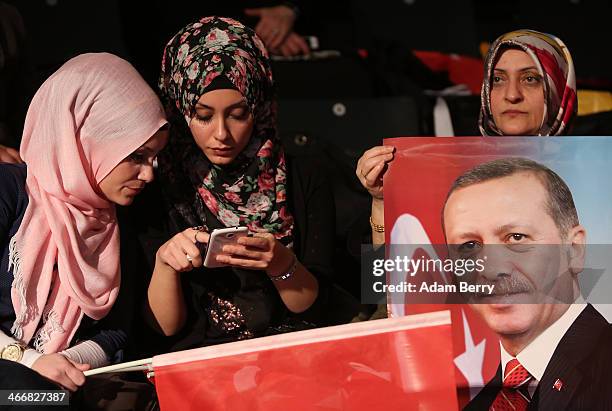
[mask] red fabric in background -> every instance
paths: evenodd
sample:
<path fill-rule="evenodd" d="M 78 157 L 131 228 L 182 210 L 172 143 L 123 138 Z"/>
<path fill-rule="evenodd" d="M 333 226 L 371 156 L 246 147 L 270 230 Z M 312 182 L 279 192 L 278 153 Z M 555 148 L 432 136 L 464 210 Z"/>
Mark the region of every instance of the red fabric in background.
<path fill-rule="evenodd" d="M 371 410 L 403 411 L 418 410 L 456 410 L 457 406 L 452 360 L 450 324 L 418 328 L 304 344 L 298 343 L 285 347 L 172 364 L 182 353 L 169 354 L 171 364 L 157 366 L 154 358 L 156 386 L 162 410 L 294 411 Z M 283 335 L 229 344 L 225 346 L 261 341 L 264 346 L 275 340 L 282 341 Z M 355 327 L 365 328 L 366 323 L 327 328 L 349 331 Z M 369 322 L 369 324 L 393 324 L 403 319 L 386 319 Z M 190 357 L 197 358 L 197 353 L 216 348 L 209 347 L 185 352 Z M 291 334 L 307 337 L 316 334 L 319 329 Z"/>
<path fill-rule="evenodd" d="M 449 80 L 454 84 L 466 84 L 472 93 L 476 95 L 480 94 L 481 87 L 484 74 L 484 63 L 481 59 L 454 54 L 445 54 L 440 52 L 430 51 L 414 51 L 414 54 L 430 69 L 435 72 L 448 72 Z"/>

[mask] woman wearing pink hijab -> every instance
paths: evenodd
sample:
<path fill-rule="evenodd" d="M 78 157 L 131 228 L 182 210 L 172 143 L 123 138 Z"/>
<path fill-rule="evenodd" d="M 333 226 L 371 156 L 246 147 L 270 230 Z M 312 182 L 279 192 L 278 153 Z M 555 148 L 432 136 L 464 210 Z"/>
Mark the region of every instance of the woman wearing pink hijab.
<path fill-rule="evenodd" d="M 0 388 L 5 389 L 20 389 L 44 387 L 48 380 L 73 391 L 85 382 L 83 370 L 108 364 L 126 338 L 116 329 L 95 333 L 93 324 L 107 315 L 115 302 L 120 286 L 119 235 L 114 204 L 128 205 L 153 177 L 153 161 L 168 139 L 166 122 L 162 106 L 154 93 L 129 63 L 111 54 L 82 54 L 68 61 L 44 83 L 33 98 L 26 117 L 20 153 L 26 165 L 0 164 L 0 358 Z"/>

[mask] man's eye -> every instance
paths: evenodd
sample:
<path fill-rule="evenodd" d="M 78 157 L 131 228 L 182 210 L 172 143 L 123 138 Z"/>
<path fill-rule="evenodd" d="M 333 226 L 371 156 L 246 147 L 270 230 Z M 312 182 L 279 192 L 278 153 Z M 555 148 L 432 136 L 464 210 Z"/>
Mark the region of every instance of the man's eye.
<path fill-rule="evenodd" d="M 525 234 L 519 233 L 511 233 L 506 239 L 506 247 L 511 250 L 515 252 L 524 253 L 529 251 L 534 250 L 534 246 L 533 242 L 529 241 L 529 236 Z"/>
<path fill-rule="evenodd" d="M 513 233 L 509 235 L 508 240 L 508 241 L 513 242 L 520 242 L 527 238 L 527 235 L 519 233 Z"/>
<path fill-rule="evenodd" d="M 461 253 L 471 253 L 479 249 L 482 246 L 476 241 L 470 241 L 460 245 L 457 247 L 457 251 Z"/>

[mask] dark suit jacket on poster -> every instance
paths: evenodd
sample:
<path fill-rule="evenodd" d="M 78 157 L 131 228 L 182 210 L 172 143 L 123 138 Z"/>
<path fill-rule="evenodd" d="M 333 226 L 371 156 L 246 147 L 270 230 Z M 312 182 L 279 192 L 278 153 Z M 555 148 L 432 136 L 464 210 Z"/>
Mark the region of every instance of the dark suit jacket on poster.
<path fill-rule="evenodd" d="M 560 341 L 534 394 L 528 410 L 574 411 L 581 410 L 612 410 L 612 326 L 606 320 L 592 305 L 588 304 Z M 501 386 L 501 364 L 496 375 L 464 409 L 464 411 L 473 411 L 488 410 L 495 398 Z M 557 378 L 563 383 L 560 391 L 554 388 Z"/>

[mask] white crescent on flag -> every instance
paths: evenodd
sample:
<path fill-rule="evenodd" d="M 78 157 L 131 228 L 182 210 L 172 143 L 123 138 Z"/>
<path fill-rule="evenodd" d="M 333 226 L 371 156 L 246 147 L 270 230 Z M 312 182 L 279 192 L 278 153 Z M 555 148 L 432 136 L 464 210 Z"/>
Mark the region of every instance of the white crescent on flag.
<path fill-rule="evenodd" d="M 485 356 L 486 338 L 475 345 L 468 320 L 463 309 L 461 309 L 462 325 L 453 324 L 453 327 L 463 326 L 465 350 L 453 359 L 456 366 L 466 379 L 470 387 L 470 399 L 476 395 L 484 385 L 483 366 Z M 436 259 L 440 258 L 431 243 L 430 239 L 418 218 L 406 212 L 397 218 L 392 228 L 390 235 L 391 244 L 402 245 L 402 255 L 414 255 L 416 250 L 421 249 L 427 254 L 429 258 Z M 389 303 L 389 315 L 393 317 L 408 315 L 406 304 Z M 391 284 L 398 284 L 406 279 L 406 273 L 391 272 L 388 278 Z M 444 282 L 448 282 L 447 277 L 443 276 Z M 390 254 L 388 258 L 392 259 L 395 256 Z M 390 253 L 394 253 L 392 247 Z"/>

